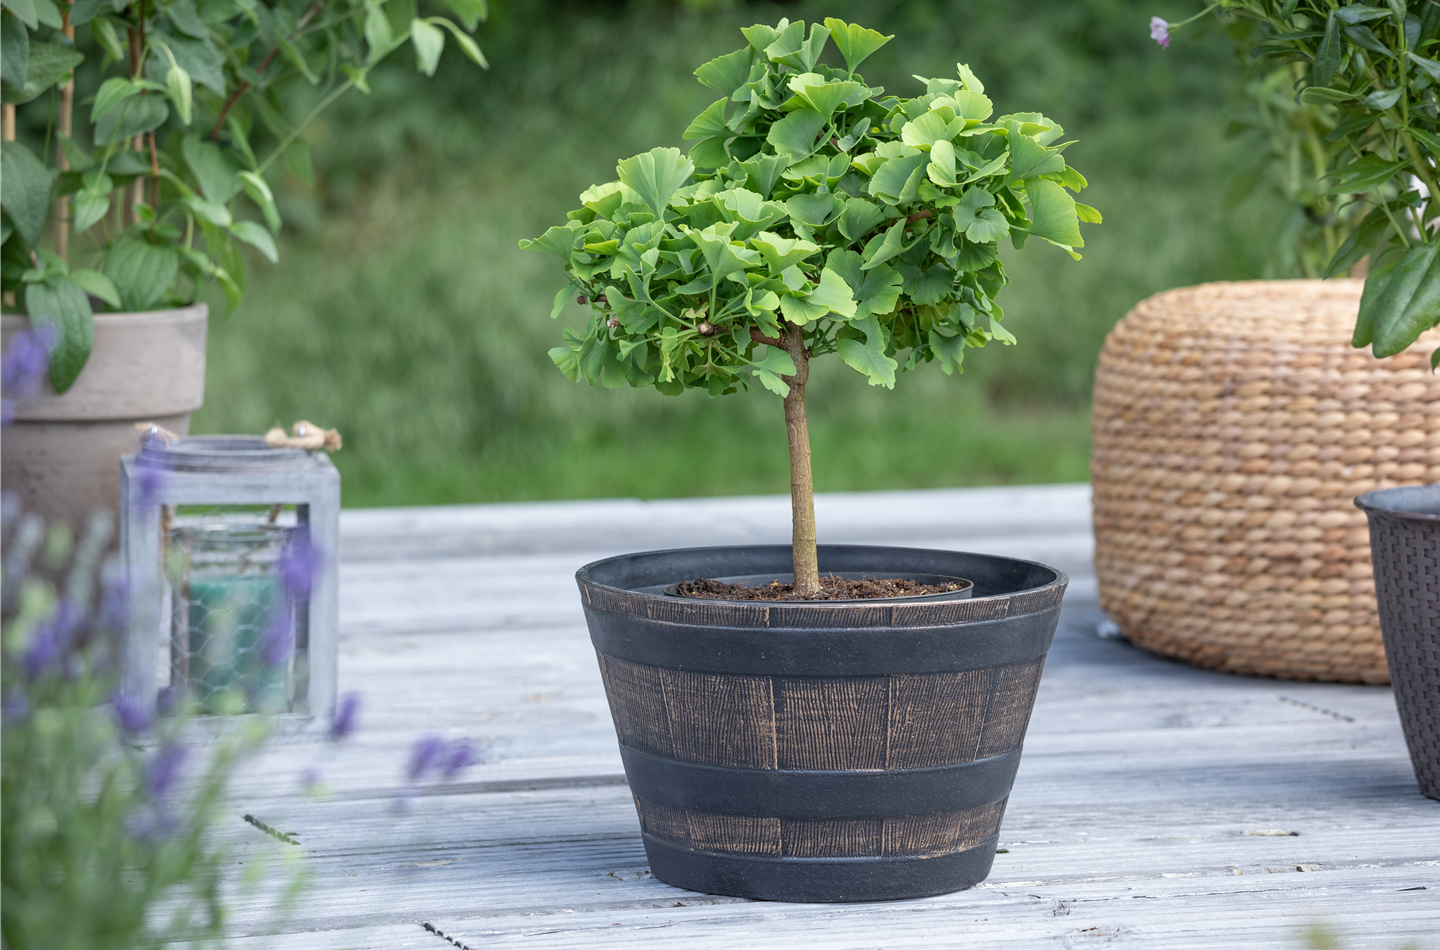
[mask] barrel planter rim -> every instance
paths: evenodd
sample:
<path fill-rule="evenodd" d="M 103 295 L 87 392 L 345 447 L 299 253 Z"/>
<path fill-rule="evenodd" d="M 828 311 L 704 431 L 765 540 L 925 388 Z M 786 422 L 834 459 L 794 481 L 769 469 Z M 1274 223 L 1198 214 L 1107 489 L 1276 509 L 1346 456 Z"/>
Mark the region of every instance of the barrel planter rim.
<path fill-rule="evenodd" d="M 651 592 L 597 579 L 594 575 L 598 569 L 641 558 L 671 560 L 695 553 L 757 551 L 783 556 L 788 564 L 792 547 L 787 544 L 741 544 L 662 549 L 611 556 L 587 563 L 576 572 L 576 579 L 581 586 L 663 602 L 709 603 L 744 607 L 756 613 L 772 610 L 799 612 L 818 608 L 841 611 L 900 602 L 919 602 L 919 598 L 903 597 L 837 601 L 753 601 L 676 598 L 663 592 Z M 817 549 L 821 556 L 852 552 L 873 553 L 877 556 L 907 552 L 947 557 L 956 556 L 971 557 L 1011 564 L 1053 573 L 1053 579 L 1023 592 L 1064 590 L 1068 585 L 1068 575 L 1057 568 L 1033 560 L 970 552 L 888 545 L 840 544 L 818 544 Z M 1008 593 L 983 595 L 977 582 L 965 598 L 971 602 L 995 601 L 1014 596 Z M 930 595 L 925 602 L 932 605 L 940 595 Z M 880 567 L 877 572 L 889 571 Z"/>
<path fill-rule="evenodd" d="M 915 565 L 946 563 L 932 572 L 973 579 L 980 597 L 946 601 L 888 598 L 859 603 L 722 601 L 666 596 L 662 586 L 677 581 L 698 559 L 718 569 L 701 577 L 762 573 L 733 564 L 789 564 L 789 545 L 733 545 L 621 554 L 586 564 L 576 575 L 652 872 L 659 881 L 701 892 L 780 901 L 848 902 L 921 898 L 971 887 L 989 875 L 1045 657 L 1055 632 L 1067 575 L 1054 567 L 1021 559 L 946 550 L 870 545 L 819 545 L 820 567 L 864 558 L 876 573 L 923 572 Z"/>

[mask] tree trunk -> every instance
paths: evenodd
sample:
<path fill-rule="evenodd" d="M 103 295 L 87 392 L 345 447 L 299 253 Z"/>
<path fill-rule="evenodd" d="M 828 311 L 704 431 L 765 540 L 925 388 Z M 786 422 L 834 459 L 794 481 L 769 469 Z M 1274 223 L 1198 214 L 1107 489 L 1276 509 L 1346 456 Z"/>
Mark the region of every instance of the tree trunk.
<path fill-rule="evenodd" d="M 795 593 L 802 595 L 814 595 L 820 593 L 810 448 L 804 398 L 809 355 L 805 348 L 802 327 L 787 324 L 780 339 L 796 366 L 796 375 L 783 378 L 790 388 L 789 395 L 783 400 L 789 447 L 792 512 L 792 555 Z"/>

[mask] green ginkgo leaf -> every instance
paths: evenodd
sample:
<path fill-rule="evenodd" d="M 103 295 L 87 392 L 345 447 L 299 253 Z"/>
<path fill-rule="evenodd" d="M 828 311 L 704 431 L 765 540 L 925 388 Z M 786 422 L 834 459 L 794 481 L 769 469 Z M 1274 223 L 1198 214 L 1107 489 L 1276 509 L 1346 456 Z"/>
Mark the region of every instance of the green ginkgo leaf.
<path fill-rule="evenodd" d="M 854 24 L 849 24 L 834 17 L 825 19 L 824 25 L 845 61 L 849 71 L 852 75 L 863 61 L 894 38 Z"/>
<path fill-rule="evenodd" d="M 1083 247 L 1084 243 L 1078 227 L 1078 215 L 1073 198 L 1058 184 L 1045 180 L 1033 180 L 1026 183 L 1026 192 L 1031 205 L 1032 224 L 1029 230 L 1031 234 L 1067 248 Z"/>
<path fill-rule="evenodd" d="M 819 282 L 811 292 L 802 296 L 786 296 L 781 298 L 781 308 L 787 320 L 798 325 L 802 325 L 834 313 L 844 317 L 853 317 L 856 311 L 856 305 L 851 287 L 835 272 L 827 268 L 821 271 Z"/>
<path fill-rule="evenodd" d="M 866 338 L 864 343 L 853 339 L 840 339 L 837 344 L 837 353 L 846 364 L 868 378 L 869 384 L 882 386 L 893 390 L 898 363 L 885 353 L 888 336 L 875 317 L 871 316 L 851 324 L 860 329 Z"/>
<path fill-rule="evenodd" d="M 681 185 L 694 171 L 694 164 L 676 148 L 656 148 L 618 163 L 617 170 L 621 182 L 633 189 L 658 217 L 663 216 L 665 209 Z"/>
<path fill-rule="evenodd" d="M 827 123 L 827 116 L 808 106 L 792 112 L 772 125 L 765 140 L 778 151 L 787 153 L 795 160 L 808 156 L 815 150 L 817 137 Z"/>
<path fill-rule="evenodd" d="M 772 272 L 778 274 L 795 264 L 817 253 L 821 248 L 816 244 L 800 239 L 789 239 L 767 231 L 763 231 L 749 242 L 761 253 Z"/>

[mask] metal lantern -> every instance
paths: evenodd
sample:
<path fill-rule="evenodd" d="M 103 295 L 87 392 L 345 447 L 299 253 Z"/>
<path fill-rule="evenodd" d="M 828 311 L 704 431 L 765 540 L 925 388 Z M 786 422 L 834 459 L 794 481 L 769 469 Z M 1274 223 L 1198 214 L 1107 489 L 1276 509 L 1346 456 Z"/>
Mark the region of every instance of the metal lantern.
<path fill-rule="evenodd" d="M 200 436 L 169 441 L 148 437 L 139 452 L 121 459 L 121 542 L 132 590 L 132 636 L 127 652 L 127 689 L 135 698 L 160 711 L 185 695 L 201 713 L 220 715 L 251 713 L 296 720 L 323 719 L 334 713 L 337 673 L 337 565 L 340 476 L 324 452 L 267 445 L 264 439 L 248 436 Z"/>

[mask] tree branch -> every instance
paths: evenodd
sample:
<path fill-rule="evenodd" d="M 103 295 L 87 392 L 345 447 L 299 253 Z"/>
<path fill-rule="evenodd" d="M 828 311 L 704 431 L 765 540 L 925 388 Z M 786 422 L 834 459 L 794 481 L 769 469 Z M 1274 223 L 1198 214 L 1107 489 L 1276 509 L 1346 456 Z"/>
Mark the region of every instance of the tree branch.
<path fill-rule="evenodd" d="M 252 86 L 248 81 L 242 81 L 223 106 L 212 129 L 210 136 L 212 140 L 217 140 L 229 111 L 232 107 Z M 319 0 L 296 22 L 295 31 L 285 36 L 286 41 L 293 38 L 297 32 L 303 29 L 313 17 L 323 9 L 324 0 Z M 255 72 L 257 76 L 262 75 L 274 60 L 281 50 L 281 46 L 278 42 L 261 62 Z"/>
<path fill-rule="evenodd" d="M 750 335 L 752 342 L 759 343 L 779 348 L 783 348 L 784 345 L 780 339 L 765 336 L 757 327 L 750 326 Z"/>

